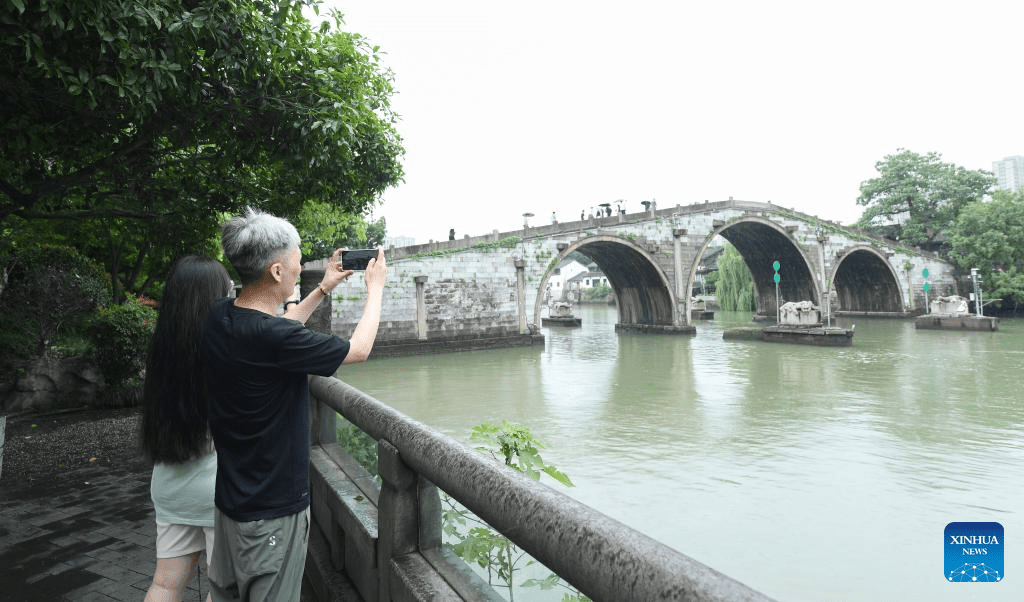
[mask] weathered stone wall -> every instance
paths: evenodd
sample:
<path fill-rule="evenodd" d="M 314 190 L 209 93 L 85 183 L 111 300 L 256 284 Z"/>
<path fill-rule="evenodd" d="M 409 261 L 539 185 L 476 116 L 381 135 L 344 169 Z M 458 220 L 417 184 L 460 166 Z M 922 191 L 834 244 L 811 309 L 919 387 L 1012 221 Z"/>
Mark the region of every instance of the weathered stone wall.
<path fill-rule="evenodd" d="M 412 258 L 391 263 L 382 306 L 381 323 L 378 332 L 378 341 L 387 341 L 419 338 L 417 323 L 417 276 L 427 276 L 423 283 L 426 338 L 448 338 L 471 334 L 490 335 L 519 333 L 515 257 L 516 248 L 489 247 L 448 254 Z M 362 273 L 358 272 L 336 288 L 333 295 L 334 313 L 332 328 L 336 335 L 349 337 L 363 312 L 366 296 L 366 289 Z"/>
<path fill-rule="evenodd" d="M 91 359 L 87 357 L 74 357 L 72 358 L 41 358 L 18 370 L 14 377 L 0 393 L 3 412 L 47 411 L 95 405 L 99 400 L 103 385 L 103 377 Z"/>

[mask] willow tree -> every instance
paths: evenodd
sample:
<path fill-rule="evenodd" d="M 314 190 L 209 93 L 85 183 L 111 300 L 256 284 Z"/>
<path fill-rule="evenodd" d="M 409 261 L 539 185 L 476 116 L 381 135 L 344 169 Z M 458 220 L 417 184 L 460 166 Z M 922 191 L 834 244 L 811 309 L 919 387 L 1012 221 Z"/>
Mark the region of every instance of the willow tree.
<path fill-rule="evenodd" d="M 61 237 L 100 261 L 129 290 L 142 286 L 145 271 L 163 273 L 173 255 L 202 248 L 215 234 L 222 215 L 252 204 L 285 216 L 297 216 L 306 202 L 328 203 L 352 215 L 365 213 L 387 188 L 402 180 L 401 143 L 390 103 L 392 74 L 378 64 L 377 51 L 357 34 L 343 32 L 339 13 L 316 27 L 303 16 L 305 6 L 318 12 L 319 0 L 50 0 L 44 3 L 10 0 L 0 4 L 0 215 L 0 244 Z"/>
<path fill-rule="evenodd" d="M 750 272 L 742 256 L 732 245 L 727 243 L 717 263 L 718 275 L 716 286 L 716 300 L 721 309 L 727 311 L 744 311 L 756 309 L 754 283 Z"/>

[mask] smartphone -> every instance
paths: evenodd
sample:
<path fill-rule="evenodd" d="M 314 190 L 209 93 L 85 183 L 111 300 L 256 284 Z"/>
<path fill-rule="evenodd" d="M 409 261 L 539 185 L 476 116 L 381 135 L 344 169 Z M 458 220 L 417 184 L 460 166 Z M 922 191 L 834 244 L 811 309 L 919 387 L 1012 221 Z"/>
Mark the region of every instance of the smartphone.
<path fill-rule="evenodd" d="M 354 249 L 342 251 L 341 260 L 343 270 L 365 270 L 370 259 L 378 258 L 378 249 Z"/>

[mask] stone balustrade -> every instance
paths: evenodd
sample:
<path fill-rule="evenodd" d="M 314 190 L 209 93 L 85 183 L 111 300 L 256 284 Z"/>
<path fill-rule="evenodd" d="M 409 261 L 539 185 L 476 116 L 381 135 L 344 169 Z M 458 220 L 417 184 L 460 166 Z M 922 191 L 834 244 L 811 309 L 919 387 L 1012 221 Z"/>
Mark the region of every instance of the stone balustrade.
<path fill-rule="evenodd" d="M 412 419 L 335 378 L 311 377 L 311 396 L 314 410 L 311 473 L 313 530 L 306 573 L 321 600 L 352 599 L 385 602 L 404 600 L 500 601 L 500 597 L 462 561 L 442 546 L 440 488 L 594 601 L 763 601 L 769 598 L 567 496 L 529 478 Z M 337 412 L 378 441 L 380 486 L 335 443 Z"/>

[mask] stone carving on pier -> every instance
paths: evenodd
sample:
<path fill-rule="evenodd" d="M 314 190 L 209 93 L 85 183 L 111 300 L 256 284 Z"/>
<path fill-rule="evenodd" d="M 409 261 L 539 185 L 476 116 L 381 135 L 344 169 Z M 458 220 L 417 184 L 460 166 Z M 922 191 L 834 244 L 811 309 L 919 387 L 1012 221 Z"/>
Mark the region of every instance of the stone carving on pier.
<path fill-rule="evenodd" d="M 952 295 L 937 298 L 930 301 L 930 312 L 933 314 L 943 314 L 955 316 L 969 314 L 968 299 L 958 295 Z"/>
<path fill-rule="evenodd" d="M 573 317 L 573 308 L 571 304 L 567 302 L 559 301 L 551 304 L 549 310 L 550 317 L 557 318 L 569 318 Z"/>
<path fill-rule="evenodd" d="M 542 319 L 542 326 L 549 326 L 556 325 L 565 326 L 581 326 L 582 322 L 582 318 L 574 317 L 572 304 L 564 301 L 555 301 L 549 307 L 549 316 Z"/>
<path fill-rule="evenodd" d="M 790 326 L 815 326 L 821 324 L 821 313 L 819 308 L 810 301 L 801 301 L 799 302 L 788 302 L 782 305 L 780 309 L 780 324 Z"/>

